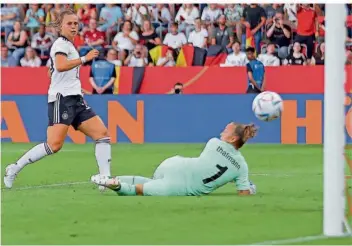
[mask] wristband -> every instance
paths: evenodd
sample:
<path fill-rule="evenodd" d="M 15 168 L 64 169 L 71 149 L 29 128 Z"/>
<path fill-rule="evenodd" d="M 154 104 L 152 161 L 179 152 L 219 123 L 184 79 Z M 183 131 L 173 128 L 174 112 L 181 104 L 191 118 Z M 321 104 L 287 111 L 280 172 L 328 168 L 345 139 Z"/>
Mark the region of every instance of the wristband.
<path fill-rule="evenodd" d="M 86 58 L 87 57 L 84 56 L 80 57 L 80 59 L 82 64 L 86 63 Z"/>

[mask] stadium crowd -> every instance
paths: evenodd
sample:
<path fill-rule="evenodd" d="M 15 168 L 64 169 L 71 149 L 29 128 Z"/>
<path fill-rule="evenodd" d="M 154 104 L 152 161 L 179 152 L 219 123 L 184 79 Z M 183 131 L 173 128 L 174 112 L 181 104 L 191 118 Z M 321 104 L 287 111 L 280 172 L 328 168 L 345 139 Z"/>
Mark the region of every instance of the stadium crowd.
<path fill-rule="evenodd" d="M 73 42 L 82 57 L 93 48 L 101 50 L 102 58 L 117 66 L 176 66 L 176 60 L 181 48 L 185 45 L 191 45 L 200 49 L 208 50 L 212 46 L 221 46 L 224 52 L 228 54 L 226 60 L 219 66 L 245 66 L 247 61 L 244 51 L 248 46 L 253 46 L 260 61 L 266 66 L 297 65 L 324 65 L 325 46 L 324 39 L 325 29 L 324 12 L 325 4 L 175 4 L 28 4 L 1 4 L 1 67 L 8 67 L 18 66 L 27 67 L 50 66 L 49 52 L 52 44 L 58 35 L 57 31 L 49 25 L 55 20 L 62 9 L 71 8 L 75 10 L 80 20 L 80 33 Z M 348 16 L 346 27 L 347 32 L 346 47 L 347 64 L 352 64 L 352 4 L 346 4 L 346 9 Z M 156 60 L 152 59 L 149 51 L 160 45 L 168 46 L 167 52 Z M 250 37 L 253 43 L 248 43 Z"/>

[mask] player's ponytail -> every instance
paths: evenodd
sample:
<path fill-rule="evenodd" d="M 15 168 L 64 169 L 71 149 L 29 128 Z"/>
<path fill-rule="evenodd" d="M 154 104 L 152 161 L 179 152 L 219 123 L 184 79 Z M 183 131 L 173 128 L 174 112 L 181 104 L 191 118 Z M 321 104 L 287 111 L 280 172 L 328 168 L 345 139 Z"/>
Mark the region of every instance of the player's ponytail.
<path fill-rule="evenodd" d="M 76 13 L 71 9 L 65 9 L 59 13 L 55 21 L 53 21 L 48 24 L 49 27 L 51 27 L 55 28 L 58 33 L 60 34 L 62 23 L 64 16 L 69 15 L 76 15 Z"/>
<path fill-rule="evenodd" d="M 236 128 L 235 133 L 239 138 L 236 144 L 237 148 L 241 148 L 247 141 L 255 136 L 257 132 L 257 128 L 254 124 L 250 124 L 246 125 L 241 124 L 237 125 L 236 123 Z"/>
<path fill-rule="evenodd" d="M 250 139 L 254 137 L 256 135 L 257 131 L 257 127 L 253 124 L 248 124 L 250 125 L 245 125 L 243 134 L 243 138 L 244 142 L 245 142 Z"/>

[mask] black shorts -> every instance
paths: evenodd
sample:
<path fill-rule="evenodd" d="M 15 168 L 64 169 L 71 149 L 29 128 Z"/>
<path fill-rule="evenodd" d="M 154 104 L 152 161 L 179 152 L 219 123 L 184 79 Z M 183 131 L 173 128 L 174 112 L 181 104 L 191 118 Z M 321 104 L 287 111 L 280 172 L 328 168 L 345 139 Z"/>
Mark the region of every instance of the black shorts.
<path fill-rule="evenodd" d="M 85 121 L 97 115 L 95 113 L 85 102 L 82 96 L 78 95 L 68 96 L 65 97 L 60 94 L 57 94 L 57 98 L 55 102 L 48 103 L 48 110 L 49 126 L 53 126 L 55 124 L 60 124 L 71 125 L 77 130 L 80 124 Z"/>
<path fill-rule="evenodd" d="M 262 92 L 261 91 L 255 87 L 250 86 L 247 88 L 247 92 L 245 93 L 254 93 L 258 94 Z"/>

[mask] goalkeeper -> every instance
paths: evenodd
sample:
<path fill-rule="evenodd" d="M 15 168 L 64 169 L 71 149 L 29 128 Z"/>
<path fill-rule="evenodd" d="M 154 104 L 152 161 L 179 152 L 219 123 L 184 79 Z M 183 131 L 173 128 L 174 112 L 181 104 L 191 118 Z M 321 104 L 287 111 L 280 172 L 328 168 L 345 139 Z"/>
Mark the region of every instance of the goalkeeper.
<path fill-rule="evenodd" d="M 233 123 L 229 123 L 225 128 L 221 134 L 221 139 L 213 138 L 209 140 L 199 157 L 193 158 L 175 156 L 167 159 L 162 162 L 155 171 L 152 179 L 138 176 L 125 176 L 111 177 L 98 174 L 91 177 L 91 181 L 95 184 L 105 186 L 115 191 L 120 195 L 135 196 L 135 195 L 154 196 L 197 196 L 207 194 L 228 183 L 234 180 L 239 195 L 248 195 L 256 193 L 256 186 L 249 181 L 248 176 L 248 167 L 246 162 L 239 150 L 248 140 L 256 135 L 257 129 L 253 124 L 247 125 Z"/>

